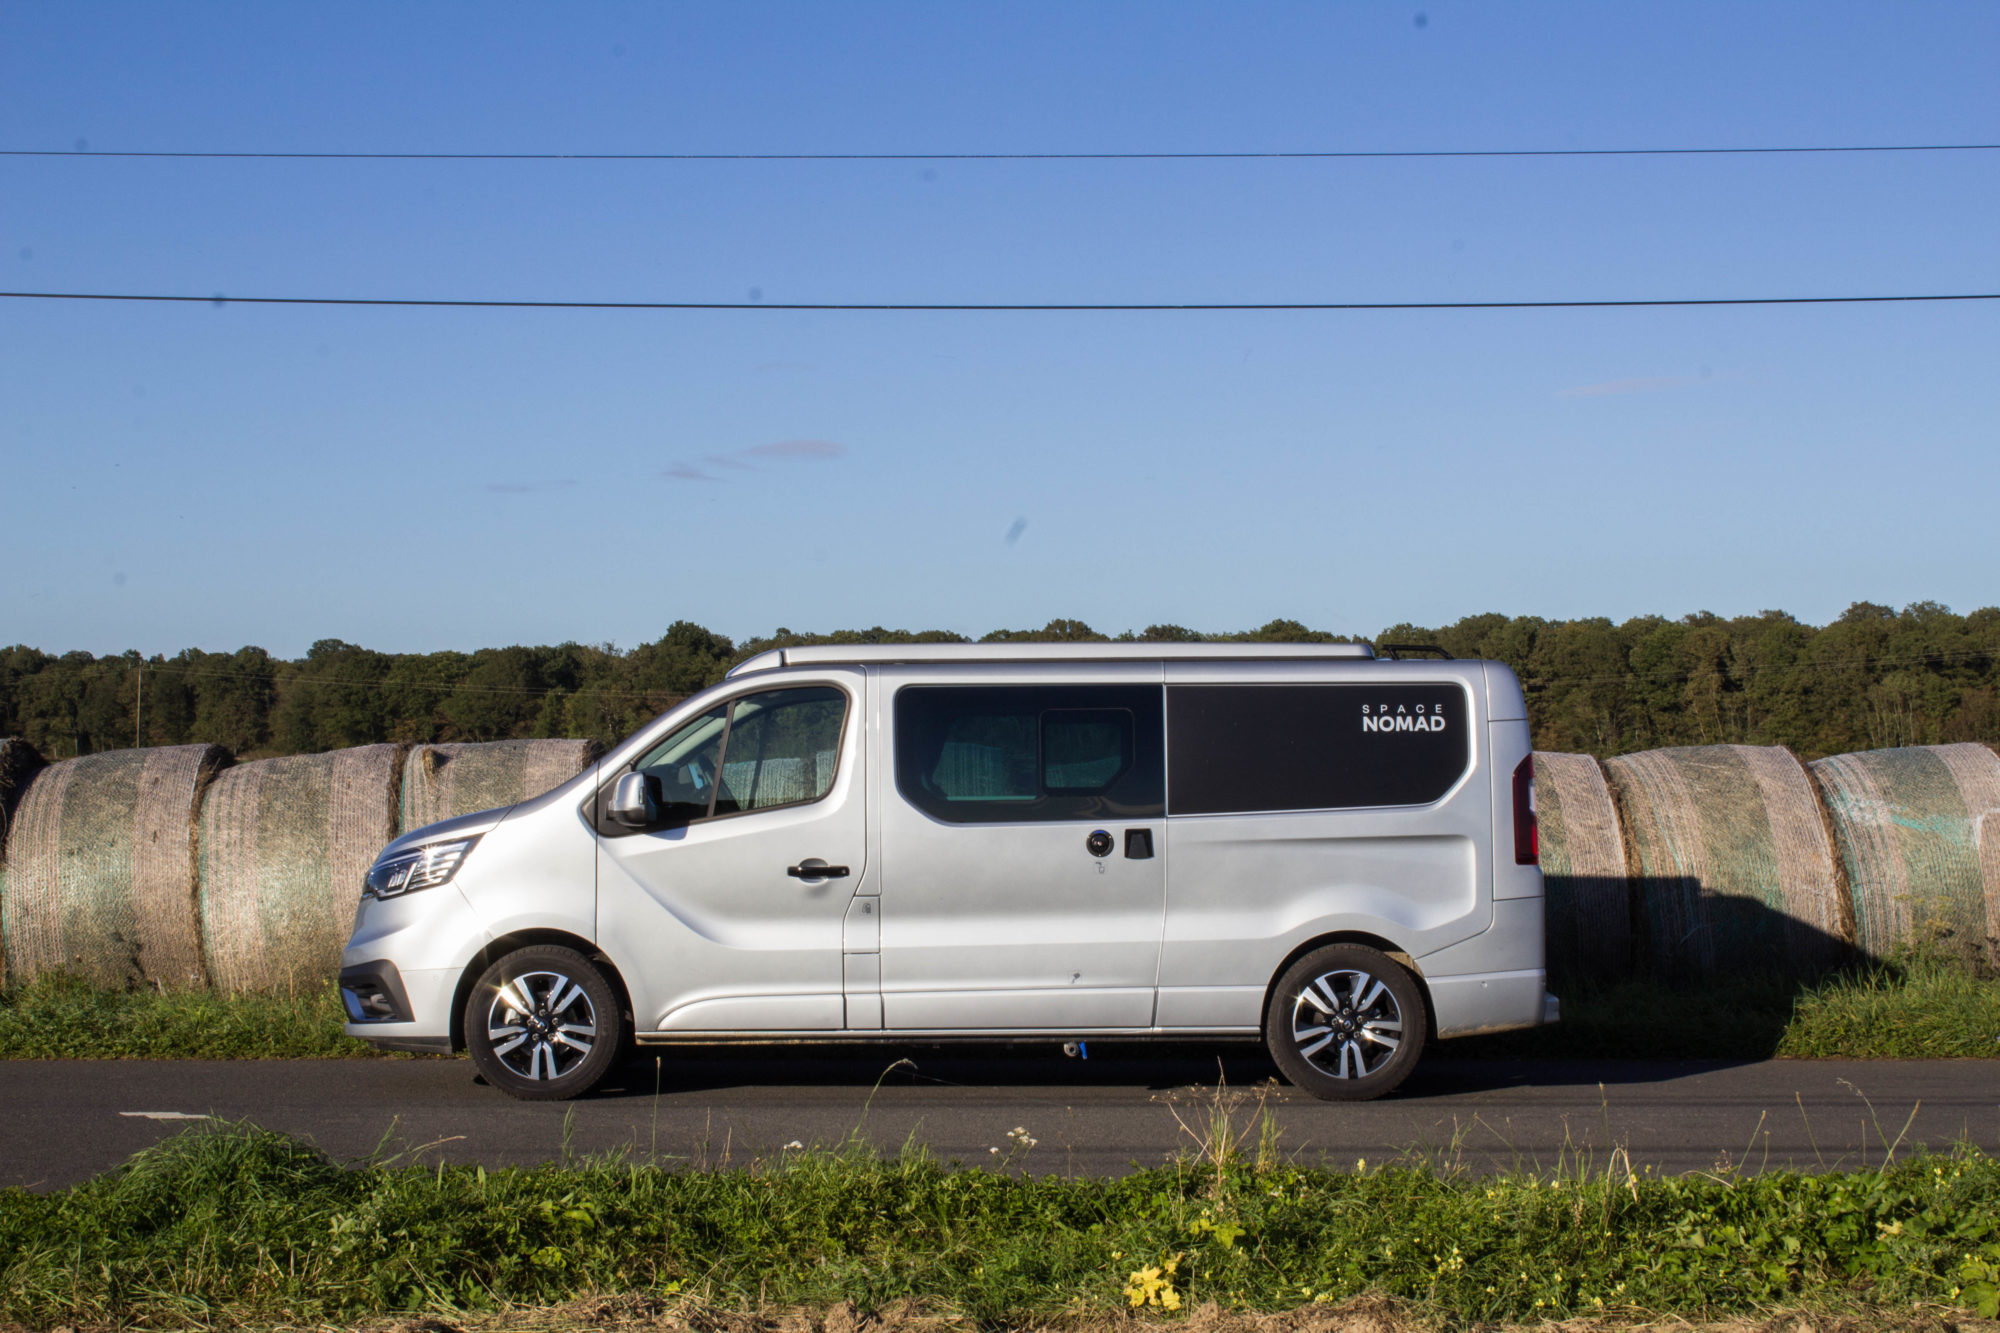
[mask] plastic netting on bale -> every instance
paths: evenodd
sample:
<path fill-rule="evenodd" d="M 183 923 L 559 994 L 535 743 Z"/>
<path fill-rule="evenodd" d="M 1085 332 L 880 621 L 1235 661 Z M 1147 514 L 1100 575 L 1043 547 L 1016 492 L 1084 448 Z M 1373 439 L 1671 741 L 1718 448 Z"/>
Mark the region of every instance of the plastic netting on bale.
<path fill-rule="evenodd" d="M 102 753 L 56 762 L 39 771 L 23 793 L 8 832 L 4 893 L 0 895 L 0 923 L 10 976 L 17 981 L 66 971 L 108 988 L 141 984 L 174 990 L 205 985 L 195 896 L 194 823 L 202 790 L 231 758 L 215 746 L 193 745 Z"/>
<path fill-rule="evenodd" d="M 1883 958 L 1909 947 L 1934 948 L 2000 963 L 1993 940 L 2000 921 L 2000 865 L 1981 853 L 1981 824 L 1988 812 L 2000 810 L 2000 761 L 1984 746 L 1969 743 L 1879 750 L 1823 758 L 1812 765 L 1824 789 L 1853 895 L 1858 944 L 1872 957 Z"/>
<path fill-rule="evenodd" d="M 1537 753 L 1533 756 L 1540 832 L 1540 863 L 1546 882 L 1546 932 L 1551 977 L 1612 977 L 1630 970 L 1632 949 L 1629 895 L 1623 840 L 1616 808 L 1600 765 L 1592 755 Z"/>
<path fill-rule="evenodd" d="M 199 824 L 200 917 L 210 977 L 215 988 L 228 991 L 294 992 L 333 978 L 353 922 L 363 875 L 380 849 L 396 834 L 400 747 L 384 744 L 317 754 L 255 761 L 223 772 L 207 791 Z"/>
<path fill-rule="evenodd" d="M 1809 975 L 1839 961 L 1852 934 L 1831 838 L 1809 775 L 1793 754 L 1783 748 L 1712 746 L 1644 752 L 1608 760 L 1607 769 L 1619 799 L 1631 871 L 1642 908 L 1647 950 L 1656 971 L 1668 975 L 1755 971 Z"/>
<path fill-rule="evenodd" d="M 1979 823 L 1978 836 L 1985 902 L 1988 960 L 1990 966 L 2000 970 L 2000 810 L 1983 814 Z"/>
<path fill-rule="evenodd" d="M 583 740 L 511 740 L 497 742 L 424 745 L 413 748 L 404 762 L 399 828 L 406 832 L 446 818 L 521 802 L 546 792 L 575 776 L 602 753 L 598 742 Z"/>

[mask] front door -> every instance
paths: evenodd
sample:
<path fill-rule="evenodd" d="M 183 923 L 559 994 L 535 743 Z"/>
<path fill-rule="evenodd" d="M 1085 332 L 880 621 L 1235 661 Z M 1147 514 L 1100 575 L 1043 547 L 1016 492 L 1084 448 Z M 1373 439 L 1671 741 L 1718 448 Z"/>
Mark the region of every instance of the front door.
<path fill-rule="evenodd" d="M 892 732 L 892 775 L 882 794 L 880 970 L 884 1024 L 888 1029 L 1082 1032 L 1151 1026 L 1165 909 L 1163 689 L 1156 669 L 1096 677 L 1091 683 L 979 684 L 887 672 L 880 686 Z"/>
<path fill-rule="evenodd" d="M 606 946 L 636 967 L 634 1020 L 640 1032 L 814 1031 L 844 1027 L 842 921 L 866 870 L 863 672 L 830 671 L 725 701 L 681 726 L 619 774 L 606 773 L 603 792 L 634 767 L 649 777 L 661 815 L 657 826 L 634 833 L 599 819 L 598 930 Z"/>

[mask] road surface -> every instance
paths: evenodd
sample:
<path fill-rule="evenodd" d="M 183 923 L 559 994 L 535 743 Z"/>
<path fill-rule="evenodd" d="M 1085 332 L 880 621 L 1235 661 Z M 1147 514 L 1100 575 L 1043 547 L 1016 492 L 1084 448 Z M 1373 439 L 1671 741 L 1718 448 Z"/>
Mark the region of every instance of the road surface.
<path fill-rule="evenodd" d="M 341 1161 L 400 1151 L 402 1161 L 528 1164 L 613 1152 L 674 1165 L 742 1166 L 797 1145 L 836 1144 L 856 1134 L 886 1152 L 917 1142 L 944 1159 L 1068 1173 L 1113 1174 L 1160 1163 L 1207 1131 L 1220 1077 L 1237 1132 L 1253 1131 L 1260 1100 L 1273 1114 L 1283 1152 L 1306 1164 L 1424 1158 L 1482 1171 L 1606 1162 L 1615 1149 L 1661 1173 L 1708 1169 L 1725 1160 L 1753 1169 L 1854 1167 L 1920 1146 L 1943 1148 L 1961 1140 L 2000 1152 L 2000 1061 L 1427 1061 L 1396 1096 L 1368 1104 L 1326 1104 L 1272 1083 L 1269 1063 L 1249 1050 L 1099 1046 L 1072 1060 L 1048 1048 L 732 1048 L 638 1056 L 592 1097 L 572 1104 L 518 1104 L 480 1082 L 466 1059 L 328 1061 L 11 1061 L 0 1067 L 0 1186 L 58 1189 L 120 1164 L 129 1154 L 206 1118 L 250 1121 L 309 1139 Z"/>

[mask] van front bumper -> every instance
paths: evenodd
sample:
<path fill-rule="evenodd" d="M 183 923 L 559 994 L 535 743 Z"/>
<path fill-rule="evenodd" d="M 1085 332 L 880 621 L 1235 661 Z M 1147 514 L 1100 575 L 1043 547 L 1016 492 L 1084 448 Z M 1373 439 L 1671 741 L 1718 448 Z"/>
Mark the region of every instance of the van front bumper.
<path fill-rule="evenodd" d="M 342 967 L 338 983 L 347 1018 L 343 1032 L 380 1049 L 442 1054 L 453 1052 L 450 1009 L 459 973 L 457 969 L 430 969 L 402 972 L 390 960 L 378 959 Z"/>

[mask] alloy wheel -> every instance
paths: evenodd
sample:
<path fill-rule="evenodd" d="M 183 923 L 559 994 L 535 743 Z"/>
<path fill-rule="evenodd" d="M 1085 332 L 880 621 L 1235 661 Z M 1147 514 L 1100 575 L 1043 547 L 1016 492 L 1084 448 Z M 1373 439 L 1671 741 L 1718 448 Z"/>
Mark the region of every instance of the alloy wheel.
<path fill-rule="evenodd" d="M 1291 1035 L 1296 1053 L 1321 1073 L 1336 1079 L 1360 1079 L 1380 1071 L 1395 1055 L 1404 1040 L 1404 1021 L 1401 1008 L 1388 982 L 1364 970 L 1342 969 L 1322 973 L 1302 987 L 1292 1008 Z"/>
<path fill-rule="evenodd" d="M 487 1015 L 487 1036 L 493 1056 L 512 1074 L 529 1081 L 556 1080 L 574 1072 L 590 1055 L 597 1040 L 597 1015 L 584 985 L 558 971 L 531 971 L 510 978 L 497 987 Z"/>

